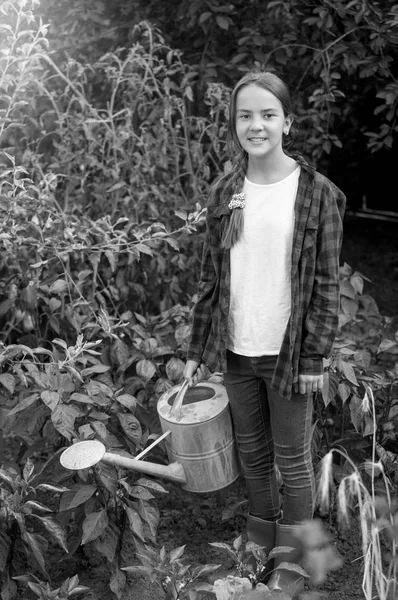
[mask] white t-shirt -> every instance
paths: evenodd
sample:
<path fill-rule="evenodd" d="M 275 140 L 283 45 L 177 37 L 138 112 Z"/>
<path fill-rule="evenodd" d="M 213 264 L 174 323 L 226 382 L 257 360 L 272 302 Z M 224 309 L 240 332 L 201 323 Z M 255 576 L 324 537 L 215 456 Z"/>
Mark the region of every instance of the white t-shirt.
<path fill-rule="evenodd" d="M 227 348 L 235 353 L 247 356 L 277 355 L 280 350 L 284 333 L 291 313 L 291 259 L 294 218 L 294 207 L 301 167 L 297 167 L 291 174 L 277 183 L 265 185 L 255 184 L 245 178 L 243 191 L 246 195 L 246 205 L 244 209 L 244 225 L 241 239 L 232 247 L 230 256 L 231 268 L 230 303 Z"/>

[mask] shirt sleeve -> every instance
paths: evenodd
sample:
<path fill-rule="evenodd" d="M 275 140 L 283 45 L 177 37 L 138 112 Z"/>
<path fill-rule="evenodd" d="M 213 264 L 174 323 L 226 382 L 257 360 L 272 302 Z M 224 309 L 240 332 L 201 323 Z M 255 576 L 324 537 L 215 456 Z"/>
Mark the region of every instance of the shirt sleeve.
<path fill-rule="evenodd" d="M 212 300 L 216 286 L 216 275 L 212 258 L 208 229 L 207 226 L 202 256 L 201 271 L 200 280 L 198 286 L 198 296 L 193 311 L 191 326 L 191 332 L 189 345 L 187 355 L 187 360 L 194 360 L 200 362 L 210 330 L 212 317 Z"/>
<path fill-rule="evenodd" d="M 320 218 L 317 241 L 317 251 L 314 284 L 308 312 L 304 324 L 303 336 L 299 364 L 299 374 L 319 375 L 323 373 L 323 359 L 330 356 L 338 328 L 340 299 L 339 294 L 339 263 L 343 234 L 343 219 L 346 199 L 343 193 L 329 181 L 330 188 L 326 190 L 324 200 L 321 205 Z"/>

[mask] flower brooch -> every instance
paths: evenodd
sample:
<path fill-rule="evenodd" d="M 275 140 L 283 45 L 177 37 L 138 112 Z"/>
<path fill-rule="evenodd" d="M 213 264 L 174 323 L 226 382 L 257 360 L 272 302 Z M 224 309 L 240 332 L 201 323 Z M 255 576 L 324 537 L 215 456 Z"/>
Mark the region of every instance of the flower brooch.
<path fill-rule="evenodd" d="M 232 198 L 228 205 L 228 208 L 232 210 L 238 208 L 243 209 L 245 206 L 245 202 L 246 196 L 244 192 L 240 192 L 242 193 L 237 193 L 233 194 Z"/>

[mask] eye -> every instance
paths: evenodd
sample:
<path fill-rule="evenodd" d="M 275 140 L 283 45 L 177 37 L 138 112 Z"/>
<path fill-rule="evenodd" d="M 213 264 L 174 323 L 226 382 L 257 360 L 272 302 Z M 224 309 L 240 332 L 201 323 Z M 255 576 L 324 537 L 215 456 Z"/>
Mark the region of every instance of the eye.
<path fill-rule="evenodd" d="M 248 114 L 241 114 L 237 117 L 240 119 L 245 120 L 249 118 L 251 116 Z"/>

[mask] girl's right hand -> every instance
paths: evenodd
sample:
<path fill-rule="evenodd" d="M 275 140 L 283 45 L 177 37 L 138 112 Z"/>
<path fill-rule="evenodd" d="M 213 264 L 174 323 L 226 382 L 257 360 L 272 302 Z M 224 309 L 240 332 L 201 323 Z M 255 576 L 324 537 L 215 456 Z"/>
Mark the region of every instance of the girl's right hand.
<path fill-rule="evenodd" d="M 202 379 L 203 375 L 198 367 L 199 367 L 199 361 L 191 360 L 187 360 L 183 373 L 184 379 L 188 381 L 190 387 L 197 384 L 200 379 Z"/>

